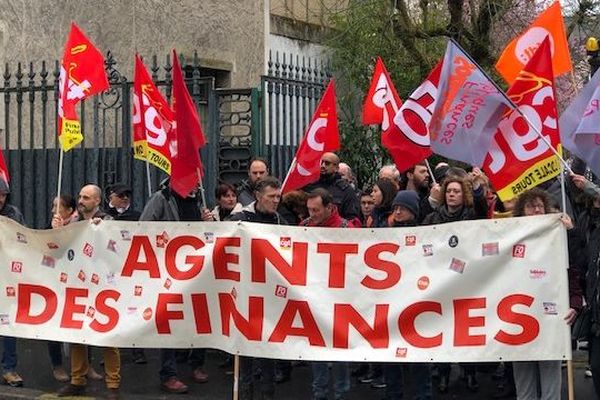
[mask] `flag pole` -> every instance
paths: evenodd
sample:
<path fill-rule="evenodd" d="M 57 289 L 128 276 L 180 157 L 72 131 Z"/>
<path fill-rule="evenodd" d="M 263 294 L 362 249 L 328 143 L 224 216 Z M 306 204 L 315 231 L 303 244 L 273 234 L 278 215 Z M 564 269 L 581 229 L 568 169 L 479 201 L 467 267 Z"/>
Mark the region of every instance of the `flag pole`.
<path fill-rule="evenodd" d="M 203 207 L 207 209 L 208 207 L 206 201 L 205 193 L 205 189 L 203 185 L 202 175 L 199 170 L 200 169 L 196 169 L 196 171 L 198 175 L 199 184 L 199 188 L 201 196 L 202 203 Z"/>
<path fill-rule="evenodd" d="M 502 95 L 507 101 L 514 111 L 516 111 L 544 142 L 551 150 L 554 154 L 558 158 L 569 173 L 574 174 L 570 167 L 558 152 L 551 144 L 541 133 L 530 121 L 526 116 L 505 92 L 499 87 L 497 83 L 493 81 L 481 67 L 460 45 L 457 41 L 452 38 L 450 39 L 465 55 L 488 79 Z"/>
<path fill-rule="evenodd" d="M 148 158 L 146 156 L 146 170 L 148 189 L 148 196 L 151 197 L 153 192 L 152 189 L 150 173 L 150 170 Z"/>
<path fill-rule="evenodd" d="M 61 201 L 60 200 L 62 185 L 62 178 L 63 162 L 64 152 L 61 146 L 59 149 L 60 154 L 59 155 L 59 168 L 58 172 L 57 195 L 57 214 L 60 214 Z"/>
<path fill-rule="evenodd" d="M 435 175 L 434 177 L 433 171 L 427 158 L 426 160 L 425 158 L 425 162 L 430 176 L 433 183 L 433 184 L 437 184 L 437 183 L 435 179 Z"/>
<path fill-rule="evenodd" d="M 240 362 L 239 355 L 235 353 L 234 358 L 234 367 L 233 388 L 233 400 L 238 400 L 239 396 L 239 382 Z"/>

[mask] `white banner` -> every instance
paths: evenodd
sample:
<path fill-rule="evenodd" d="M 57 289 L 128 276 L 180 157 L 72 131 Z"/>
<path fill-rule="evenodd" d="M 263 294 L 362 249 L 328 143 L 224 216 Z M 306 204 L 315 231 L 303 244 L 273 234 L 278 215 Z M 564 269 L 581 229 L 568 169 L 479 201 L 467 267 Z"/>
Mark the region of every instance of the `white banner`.
<path fill-rule="evenodd" d="M 227 222 L 212 223 L 132 222 L 103 221 L 97 226 L 82 222 L 58 230 L 33 231 L 4 218 L 0 222 L 0 335 L 84 343 L 101 346 L 183 348 L 198 347 L 217 348 L 231 353 L 280 359 L 430 362 L 570 359 L 570 333 L 563 318 L 568 309 L 566 233 L 556 214 L 544 216 L 487 221 L 468 221 L 427 227 L 367 229 L 308 228 Z"/>

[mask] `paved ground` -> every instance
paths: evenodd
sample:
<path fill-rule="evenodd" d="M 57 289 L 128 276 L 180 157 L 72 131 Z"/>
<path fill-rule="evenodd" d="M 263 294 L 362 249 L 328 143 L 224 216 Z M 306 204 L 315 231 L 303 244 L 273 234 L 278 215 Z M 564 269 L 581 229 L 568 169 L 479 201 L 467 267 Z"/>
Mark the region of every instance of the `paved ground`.
<path fill-rule="evenodd" d="M 158 351 L 154 350 L 147 351 L 149 363 L 145 365 L 136 365 L 131 362 L 130 352 L 125 349 L 122 353 L 122 400 L 177 399 L 183 400 L 194 399 L 232 399 L 232 378 L 217 366 L 223 361 L 223 354 L 212 350 L 208 352 L 206 369 L 210 376 L 210 382 L 201 385 L 193 383 L 189 377 L 191 372 L 187 364 L 180 364 L 181 377 L 190 387 L 190 392 L 185 395 L 168 395 L 160 392 L 157 373 L 159 364 Z M 46 345 L 42 342 L 19 340 L 19 371 L 25 382 L 25 387 L 18 389 L 0 386 L 0 399 L 56 399 L 55 392 L 61 385 L 53 379 Z M 444 395 L 435 393 L 434 398 L 442 400 L 457 399 L 476 400 L 491 399 L 496 385 L 491 378 L 491 373 L 479 373 L 478 377 L 481 388 L 479 392 L 474 394 L 468 391 L 463 382 L 458 379 L 458 368 L 453 368 L 449 393 Z M 276 398 L 284 400 L 310 400 L 310 368 L 303 366 L 294 368 L 291 381 L 277 386 Z M 585 354 L 577 352 L 575 356 L 575 377 L 576 399 L 589 400 L 595 399 L 591 380 L 584 378 Z M 353 381 L 348 400 L 377 400 L 383 397 L 383 389 L 373 389 L 366 385 Z M 77 399 L 101 399 L 104 388 L 103 382 L 91 382 L 88 386 L 88 397 L 80 397 Z M 98 371 L 102 370 L 97 361 L 101 352 L 95 351 L 95 366 Z M 409 382 L 406 399 L 411 399 L 411 386 Z M 563 399 L 567 398 L 565 389 Z"/>

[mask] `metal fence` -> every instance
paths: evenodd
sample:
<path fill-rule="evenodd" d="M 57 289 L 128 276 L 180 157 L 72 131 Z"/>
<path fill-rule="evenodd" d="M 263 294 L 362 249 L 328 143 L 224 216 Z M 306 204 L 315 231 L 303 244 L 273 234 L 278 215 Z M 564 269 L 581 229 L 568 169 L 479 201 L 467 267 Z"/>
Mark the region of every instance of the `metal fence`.
<path fill-rule="evenodd" d="M 45 62 L 11 65 L 5 65 L 0 96 L 4 101 L 0 111 L 0 128 L 4 135 L 5 156 L 11 177 L 11 203 L 22 209 L 27 225 L 41 229 L 49 224 L 51 201 L 56 195 L 58 175 L 59 151 L 57 136 L 57 117 L 59 64 L 56 60 L 52 65 Z M 83 144 L 64 154 L 62 193 L 77 195 L 80 187 L 86 183 L 95 183 L 104 188 L 115 182 L 123 182 L 131 185 L 134 191 L 134 208 L 141 209 L 147 200 L 148 188 L 145 163 L 134 159 L 131 144 L 132 82 L 117 70 L 117 62 L 109 51 L 105 63 L 111 89 L 79 104 L 78 113 L 84 138 Z M 215 90 L 213 77 L 201 77 L 198 57 L 196 53 L 191 60 L 181 60 L 190 92 L 199 110 L 207 143 L 201 152 L 206 174 L 205 185 L 209 194 L 213 192 L 217 179 L 217 136 L 219 122 L 217 114 L 219 95 Z M 164 65 L 160 65 L 155 55 L 148 64 L 155 83 L 169 99 L 172 85 L 171 74 L 172 66 L 170 56 L 166 56 Z M 151 167 L 150 178 L 152 189 L 157 189 L 159 182 L 165 177 L 157 168 Z"/>

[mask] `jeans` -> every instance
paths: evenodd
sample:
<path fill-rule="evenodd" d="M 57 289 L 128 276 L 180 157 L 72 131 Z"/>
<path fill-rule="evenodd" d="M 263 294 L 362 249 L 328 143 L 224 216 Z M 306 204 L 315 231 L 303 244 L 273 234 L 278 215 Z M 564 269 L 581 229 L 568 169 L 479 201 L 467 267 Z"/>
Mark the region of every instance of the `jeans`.
<path fill-rule="evenodd" d="M 425 363 L 417 363 L 408 365 L 399 363 L 387 363 L 383 365 L 383 370 L 385 381 L 387 385 L 386 390 L 386 400 L 396 400 L 403 399 L 403 367 L 409 367 L 415 387 L 415 400 L 432 400 L 432 385 L 430 365 Z"/>
<path fill-rule="evenodd" d="M 513 370 L 517 395 L 517 400 L 560 400 L 561 396 L 561 380 L 562 376 L 561 367 L 561 361 L 551 361 L 539 361 L 513 362 Z M 541 390 L 541 396 L 538 396 L 538 385 Z"/>
<path fill-rule="evenodd" d="M 251 399 L 254 389 L 255 371 L 260 368 L 260 392 L 262 395 L 273 396 L 275 391 L 274 377 L 276 360 L 259 358 L 245 357 L 240 356 L 239 360 L 240 364 L 239 390 L 240 394 L 240 400 L 244 400 Z"/>
<path fill-rule="evenodd" d="M 3 344 L 2 367 L 4 372 L 11 372 L 15 371 L 17 364 L 16 341 L 16 337 L 9 337 L 3 336 Z"/>
<path fill-rule="evenodd" d="M 313 382 L 312 381 L 313 390 L 313 396 L 315 399 L 328 398 L 328 394 L 330 375 L 329 366 L 327 362 L 312 362 Z M 335 399 L 342 399 L 345 394 L 350 390 L 350 373 L 349 364 L 346 362 L 332 362 L 332 371 L 335 378 L 334 389 Z"/>
<path fill-rule="evenodd" d="M 160 349 L 161 367 L 159 374 L 161 382 L 165 382 L 172 377 L 177 377 L 176 349 Z M 192 369 L 195 369 L 204 365 L 206 349 L 192 349 L 189 359 Z"/>

